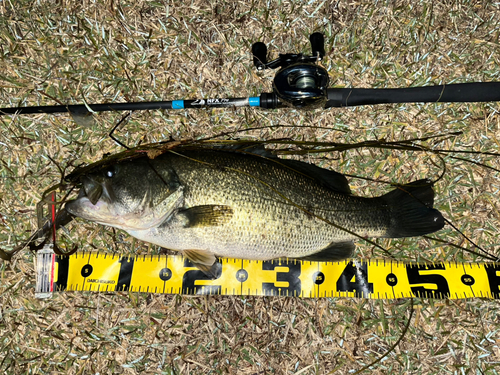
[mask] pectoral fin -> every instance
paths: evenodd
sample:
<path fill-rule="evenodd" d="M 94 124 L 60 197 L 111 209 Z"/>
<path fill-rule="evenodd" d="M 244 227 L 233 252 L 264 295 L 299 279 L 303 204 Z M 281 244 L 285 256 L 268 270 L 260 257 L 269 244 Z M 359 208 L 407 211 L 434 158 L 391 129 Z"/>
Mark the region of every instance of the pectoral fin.
<path fill-rule="evenodd" d="M 184 227 L 188 228 L 210 226 L 218 226 L 226 223 L 233 217 L 233 211 L 231 207 L 223 205 L 203 205 L 199 206 L 196 206 L 186 209 L 180 211 L 179 214 L 184 216 L 187 219 Z"/>
<path fill-rule="evenodd" d="M 221 264 L 217 262 L 217 260 L 214 254 L 208 251 L 202 250 L 183 250 L 184 255 L 199 269 L 202 271 L 208 276 L 214 279 L 219 278 L 221 273 L 222 269 Z"/>

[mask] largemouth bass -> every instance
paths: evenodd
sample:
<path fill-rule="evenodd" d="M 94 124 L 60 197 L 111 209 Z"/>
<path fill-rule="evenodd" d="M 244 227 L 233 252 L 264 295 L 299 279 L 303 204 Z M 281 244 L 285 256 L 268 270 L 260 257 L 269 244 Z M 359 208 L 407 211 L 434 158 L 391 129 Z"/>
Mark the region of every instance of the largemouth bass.
<path fill-rule="evenodd" d="M 131 160 L 122 160 L 86 169 L 84 173 L 74 173 L 68 177 L 83 184 L 77 199 L 66 203 L 66 210 L 78 217 L 124 230 L 134 237 L 169 249 L 181 251 L 201 269 L 210 275 L 217 256 L 236 258 L 266 260 L 282 257 L 329 261 L 345 259 L 353 253 L 355 239 L 381 237 L 391 238 L 417 236 L 437 231 L 443 227 L 444 220 L 440 212 L 433 208 L 434 193 L 428 180 L 423 180 L 399 187 L 383 196 L 372 198 L 359 197 L 351 194 L 346 178 L 341 174 L 299 161 L 280 159 L 261 147 L 235 149 L 187 147 L 171 149 L 152 159 L 145 155 Z"/>

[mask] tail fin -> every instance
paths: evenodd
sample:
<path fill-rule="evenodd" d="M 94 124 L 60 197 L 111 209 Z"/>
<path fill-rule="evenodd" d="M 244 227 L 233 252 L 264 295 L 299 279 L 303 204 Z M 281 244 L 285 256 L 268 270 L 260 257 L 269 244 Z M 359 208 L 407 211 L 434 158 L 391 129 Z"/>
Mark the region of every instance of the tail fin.
<path fill-rule="evenodd" d="M 428 180 L 419 180 L 406 185 L 401 186 L 381 197 L 389 207 L 391 211 L 391 221 L 389 229 L 384 237 L 390 238 L 409 237 L 422 235 L 434 232 L 444 227 L 444 219 L 440 212 L 433 208 L 434 192 L 432 188 L 432 183 Z"/>

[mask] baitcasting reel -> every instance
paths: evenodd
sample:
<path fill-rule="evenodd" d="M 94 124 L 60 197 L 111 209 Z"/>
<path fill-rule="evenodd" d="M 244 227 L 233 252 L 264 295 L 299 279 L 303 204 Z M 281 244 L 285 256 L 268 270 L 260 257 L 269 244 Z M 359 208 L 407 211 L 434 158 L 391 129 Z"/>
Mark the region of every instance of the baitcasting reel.
<path fill-rule="evenodd" d="M 278 107 L 278 101 L 288 106 L 300 109 L 324 108 L 328 98 L 327 92 L 329 81 L 328 73 L 324 68 L 316 64 L 316 62 L 322 60 L 325 54 L 324 45 L 324 36 L 320 33 L 314 33 L 310 36 L 310 40 L 312 51 L 312 55 L 308 56 L 301 54 L 279 54 L 279 57 L 273 61 L 267 62 L 267 48 L 265 44 L 261 42 L 254 43 L 252 46 L 253 60 L 254 64 L 258 70 L 282 68 L 277 73 L 273 82 L 273 93 L 261 97 L 261 107 L 274 108 Z"/>

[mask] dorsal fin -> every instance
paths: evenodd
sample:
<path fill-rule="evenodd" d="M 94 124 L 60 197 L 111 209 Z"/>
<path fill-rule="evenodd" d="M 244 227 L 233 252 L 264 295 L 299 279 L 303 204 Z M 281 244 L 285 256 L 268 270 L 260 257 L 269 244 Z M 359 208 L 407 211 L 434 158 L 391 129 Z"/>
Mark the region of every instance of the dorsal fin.
<path fill-rule="evenodd" d="M 269 150 L 265 148 L 265 145 L 260 143 L 250 143 L 242 142 L 240 143 L 234 143 L 217 146 L 217 148 L 222 150 L 229 151 L 239 152 L 243 153 L 256 155 L 267 158 L 278 159 L 278 157 Z"/>
<path fill-rule="evenodd" d="M 282 159 L 275 155 L 270 150 L 266 149 L 264 144 L 254 143 L 236 143 L 220 146 L 220 148 L 224 150 L 256 155 L 274 161 L 291 169 L 299 173 L 310 177 L 323 186 L 343 194 L 351 194 L 350 188 L 347 180 L 344 175 L 337 172 L 319 167 L 315 165 L 300 161 L 288 159 Z"/>
<path fill-rule="evenodd" d="M 351 194 L 350 188 L 347 180 L 344 175 L 337 172 L 319 167 L 315 165 L 299 161 L 287 159 L 279 159 L 279 163 L 280 163 L 297 172 L 303 174 L 312 178 L 323 186 L 343 194 Z"/>

